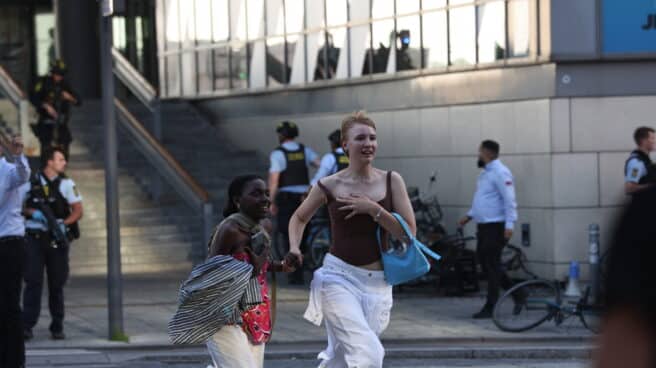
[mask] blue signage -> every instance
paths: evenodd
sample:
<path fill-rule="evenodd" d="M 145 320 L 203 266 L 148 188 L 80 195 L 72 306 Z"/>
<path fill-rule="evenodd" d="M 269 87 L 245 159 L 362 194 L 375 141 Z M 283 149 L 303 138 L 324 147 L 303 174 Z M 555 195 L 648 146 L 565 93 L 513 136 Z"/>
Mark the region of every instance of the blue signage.
<path fill-rule="evenodd" d="M 602 18 L 603 36 L 602 40 L 603 52 L 607 54 L 656 53 L 656 0 L 603 0 Z"/>

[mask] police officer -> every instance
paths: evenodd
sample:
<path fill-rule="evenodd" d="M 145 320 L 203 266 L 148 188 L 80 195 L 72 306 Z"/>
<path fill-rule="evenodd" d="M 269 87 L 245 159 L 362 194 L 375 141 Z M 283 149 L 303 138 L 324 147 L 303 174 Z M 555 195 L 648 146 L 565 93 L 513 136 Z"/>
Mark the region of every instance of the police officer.
<path fill-rule="evenodd" d="M 328 137 L 331 148 L 331 152 L 324 155 L 321 160 L 319 168 L 311 181 L 312 186 L 316 185 L 317 181 L 327 176 L 331 175 L 348 167 L 349 160 L 341 146 L 341 130 L 334 130 Z"/>
<path fill-rule="evenodd" d="M 63 330 L 64 308 L 63 288 L 69 276 L 68 246 L 54 236 L 57 230 L 51 227 L 57 226 L 59 231 L 67 236 L 69 242 L 80 236 L 77 224 L 83 215 L 82 198 L 73 181 L 63 174 L 67 163 L 62 148 L 50 147 L 45 150 L 43 169 L 32 177 L 25 204 L 26 228 L 26 239 L 25 288 L 23 296 L 24 309 L 23 314 L 24 336 L 27 341 L 33 337 L 32 329 L 37 323 L 40 312 L 44 269 L 46 270 L 48 281 L 49 308 L 52 320 L 49 328 L 53 339 L 65 339 Z M 55 216 L 54 225 L 49 221 L 48 216 Z"/>
<path fill-rule="evenodd" d="M 68 124 L 71 104 L 79 106 L 81 102 L 80 98 L 72 89 L 64 77 L 67 71 L 66 64 L 61 60 L 56 60 L 51 63 L 49 74 L 39 78 L 34 87 L 32 92 L 31 101 L 36 108 L 39 116 L 39 120 L 33 129 L 40 142 L 42 151 L 53 144 L 63 147 L 67 159 L 69 152 L 69 146 L 72 141 L 72 136 Z"/>
<path fill-rule="evenodd" d="M 630 155 L 625 164 L 625 194 L 633 194 L 648 188 L 656 182 L 656 169 L 649 156 L 650 152 L 654 151 L 656 144 L 656 135 L 654 129 L 647 127 L 638 127 L 634 133 L 634 140 L 637 147 Z"/>
<path fill-rule="evenodd" d="M 12 163 L 8 162 L 4 157 L 0 157 L 0 367 L 9 368 L 24 368 L 25 353 L 21 319 L 20 300 L 24 254 L 24 220 L 21 214 L 22 202 L 21 187 L 29 181 L 30 169 L 27 160 L 23 154 L 23 145 L 20 137 L 15 137 L 9 142 L 5 142 L 0 134 L 0 154 L 3 146 L 7 148 Z"/>
<path fill-rule="evenodd" d="M 473 315 L 475 319 L 491 318 L 493 309 L 498 299 L 500 285 L 505 289 L 511 288 L 512 284 L 509 278 L 502 269 L 501 262 L 501 253 L 508 240 L 511 238 L 517 217 L 514 183 L 512 173 L 499 159 L 500 146 L 496 141 L 486 140 L 481 143 L 479 151 L 478 167 L 482 168 L 477 184 L 477 189 L 474 195 L 472 207 L 466 216 L 459 221 L 460 228 L 473 219 L 477 222 L 477 255 L 488 278 L 487 300 L 481 311 Z"/>
<path fill-rule="evenodd" d="M 270 154 L 269 187 L 271 196 L 274 200 L 271 206 L 271 213 L 276 216 L 277 224 L 277 234 L 276 241 L 283 241 L 283 249 L 288 250 L 289 246 L 288 226 L 290 218 L 302 201 L 302 197 L 309 187 L 310 182 L 309 171 L 310 166 L 318 167 L 320 163 L 317 155 L 314 151 L 295 140 L 299 133 L 298 128 L 294 122 L 285 121 L 277 125 L 276 129 L 280 145 Z M 289 274 L 289 280 L 291 284 L 304 284 L 303 271 L 300 266 L 295 272 Z"/>

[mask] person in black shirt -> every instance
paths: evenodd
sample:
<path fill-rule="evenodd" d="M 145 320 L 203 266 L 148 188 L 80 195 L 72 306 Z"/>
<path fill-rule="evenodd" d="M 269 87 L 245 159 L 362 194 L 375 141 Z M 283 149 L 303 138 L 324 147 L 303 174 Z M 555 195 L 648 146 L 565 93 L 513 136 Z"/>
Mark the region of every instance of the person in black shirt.
<path fill-rule="evenodd" d="M 37 124 L 32 126 L 34 133 L 38 138 L 40 142 L 42 152 L 53 145 L 62 147 L 67 158 L 69 155 L 69 146 L 73 139 L 68 125 L 68 121 L 70 117 L 70 109 L 71 105 L 79 106 L 81 103 L 79 96 L 75 93 L 65 78 L 67 71 L 66 64 L 61 60 L 55 60 L 51 65 L 50 71 L 48 75 L 40 77 L 34 86 L 31 96 L 31 101 L 35 107 L 39 116 Z"/>

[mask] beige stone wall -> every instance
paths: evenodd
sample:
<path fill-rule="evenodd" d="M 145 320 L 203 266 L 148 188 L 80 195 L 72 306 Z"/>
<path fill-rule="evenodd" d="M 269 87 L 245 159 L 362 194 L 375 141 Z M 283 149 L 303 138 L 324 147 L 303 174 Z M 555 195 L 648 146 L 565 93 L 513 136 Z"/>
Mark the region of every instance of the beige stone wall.
<path fill-rule="evenodd" d="M 564 277 L 571 259 L 582 263 L 584 278 L 587 271 L 588 247 L 587 230 L 589 223 L 599 223 L 602 230 L 602 248 L 608 245 L 613 222 L 626 198 L 623 192 L 623 165 L 629 151 L 633 148 L 632 133 L 637 125 L 649 125 L 656 97 L 618 97 L 603 98 L 547 99 L 388 111 L 371 111 L 370 115 L 378 125 L 379 147 L 377 166 L 401 172 L 408 184 L 425 189 L 431 171 L 438 170 L 437 193 L 445 211 L 445 223 L 450 232 L 455 230 L 455 222 L 469 207 L 474 190 L 478 171 L 476 164 L 477 147 L 482 139 L 495 139 L 501 143 L 503 161 L 514 173 L 519 207 L 519 221 L 512 243 L 520 244 L 520 223 L 529 223 L 531 227 L 531 245 L 525 250 L 531 262 L 530 267 L 546 277 Z M 274 128 L 277 121 L 290 118 L 299 124 L 301 141 L 322 153 L 328 150 L 327 135 L 338 126 L 345 113 L 259 118 L 222 122 L 218 127 L 239 146 L 257 150 L 265 156 L 276 146 Z M 475 227 L 469 226 L 468 231 L 473 232 Z"/>

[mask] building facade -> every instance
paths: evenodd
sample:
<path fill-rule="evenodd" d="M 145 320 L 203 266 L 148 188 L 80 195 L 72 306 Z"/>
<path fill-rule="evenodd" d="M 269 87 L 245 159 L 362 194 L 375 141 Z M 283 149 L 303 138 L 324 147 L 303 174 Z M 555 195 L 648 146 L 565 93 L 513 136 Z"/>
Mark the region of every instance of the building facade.
<path fill-rule="evenodd" d="M 301 140 L 320 151 L 328 150 L 327 134 L 337 127 L 345 114 L 364 108 L 379 125 L 379 166 L 400 172 L 409 184 L 424 188 L 431 171 L 438 171 L 437 193 L 444 209 L 447 228 L 454 231 L 456 220 L 468 210 L 475 187 L 477 147 L 483 139 L 496 139 L 502 146 L 502 159 L 515 174 L 520 217 L 512 243 L 522 244 L 522 224 L 529 224 L 530 240 L 525 248 L 532 269 L 547 277 L 564 277 L 571 260 L 581 261 L 585 275 L 588 262 L 588 224 L 600 223 L 602 249 L 609 243 L 614 219 L 627 199 L 623 192 L 623 164 L 633 146 L 632 132 L 639 125 L 655 125 L 652 112 L 656 101 L 656 89 L 651 81 L 656 70 L 656 4 L 652 1 L 634 1 L 630 7 L 618 0 L 198 0 L 158 0 L 157 5 L 158 53 L 161 92 L 164 97 L 189 99 L 211 117 L 218 128 L 239 146 L 266 154 L 277 144 L 273 128 L 279 120 L 290 119 L 300 124 Z"/>

